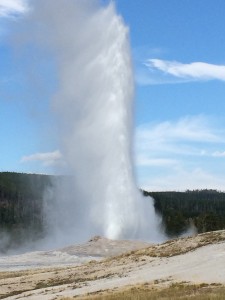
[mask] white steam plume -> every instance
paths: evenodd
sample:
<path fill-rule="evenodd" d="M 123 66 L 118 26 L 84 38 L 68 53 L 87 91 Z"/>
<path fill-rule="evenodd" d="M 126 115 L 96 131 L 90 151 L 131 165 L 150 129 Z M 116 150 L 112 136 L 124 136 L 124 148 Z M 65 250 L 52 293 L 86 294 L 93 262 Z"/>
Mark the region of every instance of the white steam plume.
<path fill-rule="evenodd" d="M 53 106 L 59 120 L 61 139 L 61 151 L 69 167 L 69 171 L 73 176 L 69 185 L 57 189 L 57 204 L 51 211 L 53 228 L 57 230 L 59 240 L 63 237 L 69 242 L 86 238 L 94 234 L 101 234 L 111 238 L 144 238 L 157 239 L 156 218 L 150 198 L 143 198 L 135 185 L 132 152 L 133 122 L 133 100 L 134 86 L 129 44 L 129 32 L 122 19 L 116 12 L 112 3 L 107 6 L 101 6 L 99 1 L 81 0 L 62 0 L 58 1 L 46 0 L 39 0 L 34 2 L 33 15 L 29 16 L 36 30 L 38 42 L 52 52 L 55 57 L 58 67 L 59 88 L 56 96 L 53 101 Z"/>

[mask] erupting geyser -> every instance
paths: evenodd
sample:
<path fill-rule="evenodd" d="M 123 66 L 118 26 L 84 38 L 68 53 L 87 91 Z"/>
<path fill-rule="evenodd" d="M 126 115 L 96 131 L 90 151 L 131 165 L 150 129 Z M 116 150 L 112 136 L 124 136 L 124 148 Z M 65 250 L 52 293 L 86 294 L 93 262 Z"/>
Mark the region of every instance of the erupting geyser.
<path fill-rule="evenodd" d="M 59 34 L 60 38 L 56 37 L 57 47 L 61 48 L 60 57 L 60 92 L 55 102 L 56 106 L 62 117 L 64 155 L 74 174 L 75 183 L 79 190 L 80 201 L 84 207 L 84 218 L 89 219 L 102 230 L 104 235 L 110 238 L 118 238 L 124 236 L 129 236 L 138 229 L 140 216 L 137 195 L 137 190 L 134 181 L 132 165 L 131 140 L 133 129 L 132 118 L 133 82 L 127 29 L 124 25 L 120 17 L 116 15 L 115 10 L 112 4 L 105 8 L 95 6 L 90 7 L 90 1 L 63 1 L 65 5 L 74 2 L 73 13 L 69 15 L 67 22 L 70 22 L 70 32 L 66 31 Z M 64 37 L 63 43 L 60 37 L 62 33 Z M 56 32 L 63 30 L 57 28 Z"/>
<path fill-rule="evenodd" d="M 51 210 L 52 215 L 51 222 L 57 233 L 64 237 L 68 237 L 68 242 L 73 242 L 79 235 L 79 239 L 89 237 L 94 234 L 100 234 L 112 239 L 123 238 L 148 238 L 153 239 L 156 231 L 156 220 L 152 203 L 142 197 L 136 186 L 133 165 L 132 149 L 133 145 L 133 102 L 134 86 L 129 41 L 129 32 L 122 19 L 117 15 L 113 2 L 106 6 L 101 6 L 99 1 L 85 0 L 39 0 L 34 2 L 33 18 L 38 34 L 35 38 L 52 53 L 57 64 L 59 88 L 53 101 L 53 107 L 59 121 L 61 148 L 69 173 L 73 175 L 70 186 L 63 189 L 57 188 L 58 198 L 57 204 Z"/>

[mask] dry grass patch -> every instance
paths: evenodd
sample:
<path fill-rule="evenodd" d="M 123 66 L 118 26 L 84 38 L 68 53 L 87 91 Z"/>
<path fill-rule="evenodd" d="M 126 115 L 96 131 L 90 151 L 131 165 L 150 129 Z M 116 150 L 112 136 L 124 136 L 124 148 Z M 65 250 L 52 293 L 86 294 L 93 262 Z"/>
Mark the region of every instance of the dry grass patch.
<path fill-rule="evenodd" d="M 197 235 L 193 237 L 179 238 L 168 241 L 162 244 L 159 244 L 142 249 L 128 252 L 117 257 L 118 259 L 129 257 L 137 260 L 138 258 L 146 256 L 149 257 L 170 257 L 187 253 L 196 249 L 200 247 L 225 241 L 225 230 L 220 230 L 222 231 L 209 232 Z M 107 259 L 109 261 L 116 258 L 116 257 Z"/>
<path fill-rule="evenodd" d="M 113 291 L 100 291 L 96 293 L 92 293 L 85 296 L 79 296 L 71 298 L 62 298 L 59 300 L 70 300 L 74 299 L 79 300 L 121 300 L 119 299 L 128 300 L 145 300 L 149 299 L 154 300 L 179 300 L 177 299 L 188 300 L 192 299 L 199 300 L 220 300 L 225 299 L 225 288 L 224 286 L 212 284 L 213 285 L 203 284 L 197 285 L 193 285 L 181 284 L 177 283 L 165 288 L 160 289 L 155 286 L 149 285 L 148 284 L 132 287 L 126 289 Z"/>

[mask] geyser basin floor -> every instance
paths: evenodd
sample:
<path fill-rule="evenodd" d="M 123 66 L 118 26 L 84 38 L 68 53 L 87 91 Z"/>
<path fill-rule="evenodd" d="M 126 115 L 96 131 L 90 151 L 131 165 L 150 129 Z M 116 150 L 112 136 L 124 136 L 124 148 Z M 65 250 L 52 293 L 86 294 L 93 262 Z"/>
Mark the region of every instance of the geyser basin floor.
<path fill-rule="evenodd" d="M 45 300 L 62 299 L 69 296 L 81 295 L 102 290 L 113 289 L 143 283 L 166 285 L 176 282 L 184 281 L 195 283 L 216 283 L 225 284 L 225 231 L 220 231 L 196 236 L 197 237 L 186 238 L 170 241 L 164 244 L 152 246 L 101 261 L 93 261 L 81 266 L 65 268 L 56 268 L 18 272 L 10 272 L 0 273 L 0 294 L 5 297 L 16 294 L 6 299 L 25 299 L 32 300 L 41 299 Z M 107 243 L 107 240 L 102 240 L 102 244 Z"/>
<path fill-rule="evenodd" d="M 20 255 L 0 256 L 0 271 L 16 271 L 32 269 L 37 268 L 45 268 L 56 267 L 73 266 L 80 265 L 87 262 L 91 260 L 98 260 L 102 259 L 106 257 L 118 255 L 124 253 L 128 251 L 140 249 L 149 246 L 150 244 L 145 242 L 122 240 L 118 241 L 100 237 L 96 236 L 86 243 L 71 246 L 60 249 L 49 251 L 42 251 L 28 252 Z"/>

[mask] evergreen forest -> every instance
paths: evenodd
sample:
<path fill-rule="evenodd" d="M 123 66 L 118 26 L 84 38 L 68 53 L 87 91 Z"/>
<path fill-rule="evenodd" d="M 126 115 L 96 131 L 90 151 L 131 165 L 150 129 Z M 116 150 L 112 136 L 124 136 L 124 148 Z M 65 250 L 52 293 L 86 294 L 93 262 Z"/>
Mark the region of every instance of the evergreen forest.
<path fill-rule="evenodd" d="M 195 233 L 200 233 L 218 230 L 225 229 L 225 193 L 214 190 L 204 189 L 206 190 L 197 190 L 181 192 L 170 191 L 164 192 L 151 192 L 143 191 L 143 195 L 152 197 L 154 200 L 154 205 L 156 213 L 162 218 L 162 228 L 169 237 L 176 237 L 191 228 L 197 232 Z"/>
<path fill-rule="evenodd" d="M 49 218 L 46 214 L 44 203 L 45 194 L 54 187 L 54 183 L 62 177 L 58 176 L 31 174 L 25 174 L 10 172 L 0 172 L 0 252 L 4 252 L 9 248 L 14 247 L 22 243 L 39 239 L 45 236 L 45 218 Z M 153 198 L 155 210 L 161 219 L 161 228 L 169 238 L 177 237 L 184 233 L 191 228 L 197 233 L 225 229 L 225 193 L 218 190 L 199 190 L 180 192 L 171 191 L 163 192 L 156 192 L 142 191 L 143 195 L 146 196 L 146 201 L 149 201 L 149 196 Z"/>

